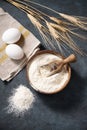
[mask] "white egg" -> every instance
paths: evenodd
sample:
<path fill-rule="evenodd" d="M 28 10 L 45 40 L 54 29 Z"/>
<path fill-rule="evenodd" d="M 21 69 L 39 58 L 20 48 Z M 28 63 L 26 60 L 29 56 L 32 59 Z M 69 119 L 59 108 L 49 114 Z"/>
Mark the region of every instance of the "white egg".
<path fill-rule="evenodd" d="M 21 36 L 21 32 L 16 28 L 11 28 L 9 29 L 8 29 L 3 33 L 2 38 L 3 41 L 8 44 L 15 43 L 19 40 Z"/>
<path fill-rule="evenodd" d="M 18 60 L 23 58 L 24 54 L 24 53 L 21 47 L 15 44 L 11 44 L 7 46 L 5 52 L 6 50 L 6 54 L 12 59 Z"/>

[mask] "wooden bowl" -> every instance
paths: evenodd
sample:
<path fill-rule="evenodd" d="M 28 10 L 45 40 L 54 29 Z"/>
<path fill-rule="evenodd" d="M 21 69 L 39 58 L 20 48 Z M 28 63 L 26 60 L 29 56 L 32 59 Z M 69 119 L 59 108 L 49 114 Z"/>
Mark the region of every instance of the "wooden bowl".
<path fill-rule="evenodd" d="M 60 88 L 59 87 L 55 90 L 51 92 L 47 91 L 44 91 L 40 89 L 39 90 L 37 85 L 37 88 L 35 85 L 34 87 L 34 83 L 33 85 L 31 79 L 30 81 L 30 76 L 28 72 L 29 72 L 30 65 L 31 65 L 34 60 L 34 58 L 35 58 L 40 55 L 45 54 L 52 54 L 57 56 L 63 59 L 64 59 L 64 56 L 63 56 L 56 52 L 48 50 L 41 50 L 43 51 L 38 51 L 30 60 L 27 65 L 27 69 L 26 67 L 27 73 L 27 77 L 30 84 L 33 89 L 41 93 L 46 94 L 53 94 L 57 93 L 65 88 L 69 82 L 71 77 L 71 68 L 69 64 L 67 64 L 68 78 Z"/>

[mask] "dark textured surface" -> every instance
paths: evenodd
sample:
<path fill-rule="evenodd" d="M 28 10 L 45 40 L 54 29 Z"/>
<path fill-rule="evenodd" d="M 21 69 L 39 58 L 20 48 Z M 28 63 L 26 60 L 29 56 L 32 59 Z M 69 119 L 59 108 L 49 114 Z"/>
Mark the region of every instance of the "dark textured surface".
<path fill-rule="evenodd" d="M 83 56 L 85 57 L 78 56 L 78 59 L 76 63 L 72 65 L 72 74 L 70 82 L 66 88 L 64 90 L 57 94 L 53 95 L 46 95 L 40 94 L 34 91 L 29 84 L 26 77 L 26 68 L 23 69 L 13 80 L 8 83 L 0 81 L 0 130 L 87 130 L 87 57 Z M 7 100 L 10 95 L 11 95 L 11 91 L 19 85 L 19 84 L 23 84 L 30 88 L 36 97 L 35 101 L 32 108 L 27 112 L 26 112 L 24 116 L 16 117 L 15 115 L 6 113 L 5 109 L 8 105 Z M 41 3 L 59 11 L 66 13 L 68 13 L 74 15 L 78 15 L 87 16 L 87 1 L 85 0 L 36 0 L 34 1 Z M 3 0 L 0 0 L 0 5 L 4 10 L 8 12 L 22 24 L 27 28 L 32 31 L 37 38 L 41 40 L 39 36 L 37 30 L 36 32 L 32 24 L 30 23 L 25 14 L 13 6 L 9 4 Z M 83 49 L 87 51 L 87 46 L 86 42 L 82 41 L 79 41 L 79 46 L 83 48 Z"/>

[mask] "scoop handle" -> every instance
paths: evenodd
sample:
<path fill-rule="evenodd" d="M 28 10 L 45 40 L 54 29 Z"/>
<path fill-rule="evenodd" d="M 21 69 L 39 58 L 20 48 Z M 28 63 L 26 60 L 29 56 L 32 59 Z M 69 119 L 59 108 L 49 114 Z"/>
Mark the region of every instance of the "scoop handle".
<path fill-rule="evenodd" d="M 69 63 L 75 62 L 76 60 L 76 56 L 73 54 L 71 54 L 71 55 L 64 59 L 63 62 L 64 64 Z"/>

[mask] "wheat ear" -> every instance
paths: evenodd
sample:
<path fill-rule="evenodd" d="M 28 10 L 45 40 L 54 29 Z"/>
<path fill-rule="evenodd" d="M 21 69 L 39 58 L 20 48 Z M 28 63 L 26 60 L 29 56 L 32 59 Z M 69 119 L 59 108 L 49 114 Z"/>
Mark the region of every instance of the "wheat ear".
<path fill-rule="evenodd" d="M 49 45 L 50 46 L 54 49 L 55 49 L 54 42 L 58 45 L 58 47 L 62 54 L 62 48 L 67 49 L 67 51 L 68 51 L 67 47 L 74 51 L 74 52 L 78 53 L 82 55 L 84 55 L 84 53 L 77 45 L 74 41 L 73 42 L 72 36 L 76 36 L 82 38 L 84 38 L 85 37 L 80 34 L 73 31 L 79 28 L 84 29 L 82 30 L 87 30 L 87 26 L 86 28 L 87 22 L 84 21 L 87 20 L 87 18 L 79 16 L 72 16 L 62 13 L 56 11 L 48 7 L 32 1 L 24 0 L 23 1 L 19 0 L 6 0 L 10 3 L 14 5 L 18 8 L 25 12 L 30 20 L 33 24 L 38 30 L 41 36 L 44 41 L 45 45 Z M 58 18 L 49 15 L 37 9 L 35 6 L 39 6 L 40 7 L 51 11 L 57 14 L 58 16 Z"/>

